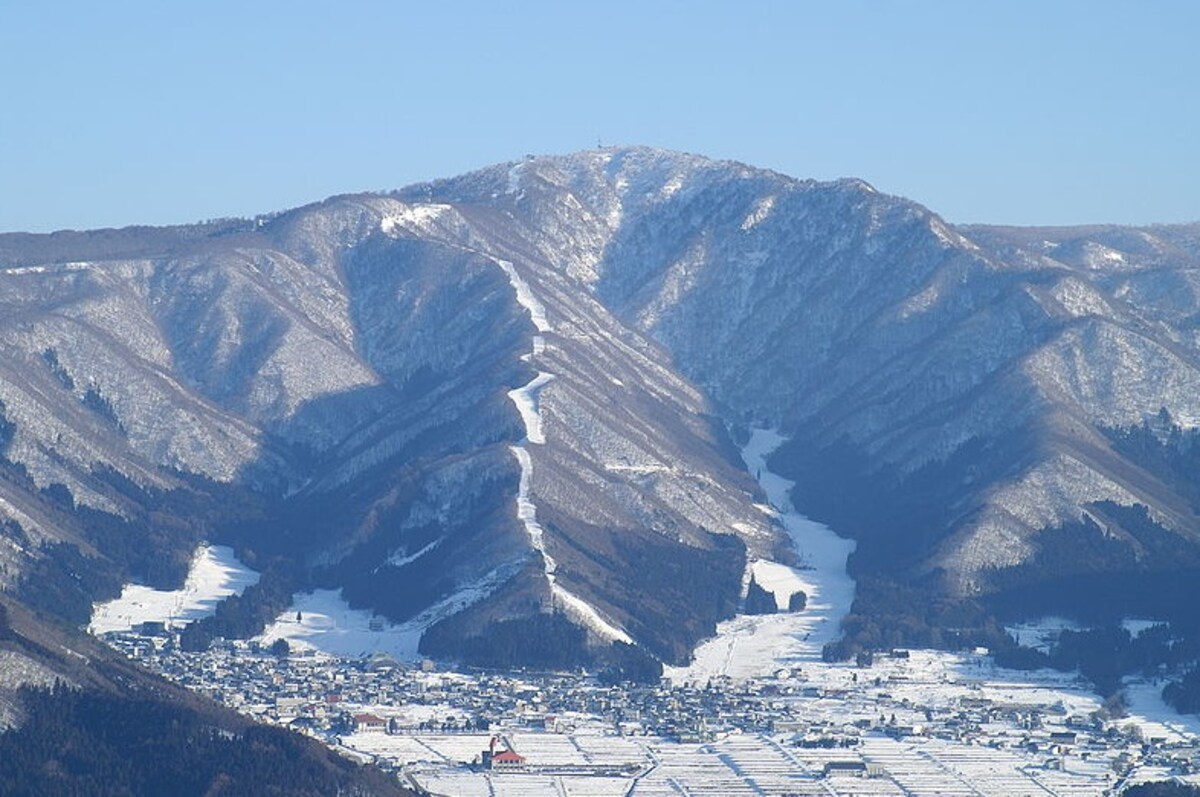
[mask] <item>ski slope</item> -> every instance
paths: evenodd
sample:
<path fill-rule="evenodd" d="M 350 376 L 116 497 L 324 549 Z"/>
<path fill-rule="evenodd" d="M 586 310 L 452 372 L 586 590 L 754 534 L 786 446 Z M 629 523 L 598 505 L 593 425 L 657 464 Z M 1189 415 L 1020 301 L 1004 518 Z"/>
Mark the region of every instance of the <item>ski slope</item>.
<path fill-rule="evenodd" d="M 231 595 L 239 594 L 259 580 L 259 574 L 243 565 L 228 546 L 201 545 L 195 553 L 184 585 L 178 590 L 164 591 L 137 584 L 125 584 L 120 596 L 110 601 L 94 604 L 88 631 L 97 635 L 111 632 L 130 631 L 143 622 L 162 622 L 168 627 L 179 628 L 213 613 L 220 602 Z"/>
<path fill-rule="evenodd" d="M 854 597 L 854 580 L 846 573 L 846 560 L 856 543 L 840 537 L 825 525 L 810 520 L 793 509 L 789 494 L 795 483 L 770 471 L 766 465 L 767 456 L 786 440 L 774 430 L 754 429 L 741 454 L 745 463 L 764 490 L 771 505 L 769 509 L 789 535 L 804 565 L 803 570 L 764 560 L 750 562 L 749 569 L 758 583 L 775 594 L 777 606 L 785 608 L 790 594 L 801 589 L 807 594 L 807 607 L 803 612 L 756 616 L 740 615 L 718 625 L 716 636 L 698 646 L 692 663 L 687 667 L 665 668 L 665 674 L 676 682 L 702 681 L 717 675 L 742 680 L 765 675 L 780 667 L 820 660 L 823 645 L 840 637 L 840 623 L 849 611 Z"/>

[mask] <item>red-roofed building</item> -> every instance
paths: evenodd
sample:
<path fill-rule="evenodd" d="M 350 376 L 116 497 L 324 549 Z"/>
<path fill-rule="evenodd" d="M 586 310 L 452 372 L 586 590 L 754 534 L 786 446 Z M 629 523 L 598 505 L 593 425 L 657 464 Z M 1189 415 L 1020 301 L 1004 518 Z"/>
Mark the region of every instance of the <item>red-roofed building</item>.
<path fill-rule="evenodd" d="M 526 758 L 512 750 L 506 750 L 494 755 L 491 759 L 491 768 L 495 771 L 520 771 L 526 769 Z"/>
<path fill-rule="evenodd" d="M 371 713 L 355 714 L 353 718 L 356 731 L 361 732 L 372 731 L 385 732 L 387 728 L 387 721 Z"/>

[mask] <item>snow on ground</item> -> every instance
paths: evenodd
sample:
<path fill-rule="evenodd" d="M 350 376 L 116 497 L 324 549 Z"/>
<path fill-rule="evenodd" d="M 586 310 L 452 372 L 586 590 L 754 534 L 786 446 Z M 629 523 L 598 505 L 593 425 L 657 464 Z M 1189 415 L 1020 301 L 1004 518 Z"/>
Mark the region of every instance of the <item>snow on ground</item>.
<path fill-rule="evenodd" d="M 0 269 L 0 273 L 9 276 L 18 276 L 56 272 L 75 271 L 86 270 L 91 264 L 84 262 L 70 262 L 68 263 L 60 263 L 49 265 L 14 267 Z"/>
<path fill-rule="evenodd" d="M 524 166 L 524 162 L 518 162 L 509 168 L 507 175 L 506 188 L 505 194 L 509 195 L 516 195 L 520 192 L 521 174 Z"/>
<path fill-rule="evenodd" d="M 397 568 L 402 567 L 420 558 L 435 548 L 441 543 L 442 539 L 439 539 L 426 545 L 415 553 L 406 555 L 402 555 L 397 552 L 392 555 L 388 560 L 388 564 Z"/>
<path fill-rule="evenodd" d="M 259 580 L 259 574 L 247 568 L 238 560 L 231 547 L 202 545 L 195 552 L 185 584 L 178 590 L 162 591 L 138 584 L 125 584 L 120 597 L 107 602 L 94 604 L 89 630 L 92 634 L 131 630 L 142 622 L 163 622 L 169 627 L 182 627 L 195 620 L 210 616 L 221 601 L 232 595 L 238 594 Z"/>
<path fill-rule="evenodd" d="M 539 371 L 536 377 L 523 386 L 510 391 L 507 395 L 516 407 L 525 426 L 527 442 L 535 444 L 545 444 L 545 439 L 542 428 L 540 410 L 538 401 L 540 392 L 545 385 L 554 380 L 554 374 Z"/>
<path fill-rule="evenodd" d="M 1163 624 L 1163 621 L 1140 618 L 1126 618 L 1121 622 L 1122 627 L 1130 633 L 1135 638 L 1139 636 L 1145 631 L 1155 626 Z"/>
<path fill-rule="evenodd" d="M 418 658 L 419 638 L 431 625 L 464 609 L 489 595 L 515 571 L 510 565 L 498 568 L 474 583 L 458 589 L 450 596 L 400 625 L 392 625 L 367 611 L 351 609 L 337 591 L 320 590 L 299 597 L 259 638 L 266 644 L 282 638 L 297 646 L 315 648 L 334 655 L 347 656 L 368 655 L 377 651 L 389 653 L 399 659 L 412 660 Z M 509 448 L 521 469 L 517 498 L 517 514 L 529 537 L 531 547 L 543 556 L 547 578 L 555 596 L 566 610 L 602 636 L 629 641 L 629 636 L 602 618 L 594 608 L 556 583 L 554 559 L 545 554 L 542 529 L 536 518 L 536 507 L 531 497 L 532 461 L 526 446 L 546 443 L 541 424 L 539 393 L 555 376 L 541 371 L 526 384 L 507 393 L 518 411 L 526 431 L 525 438 Z M 528 313 L 539 334 L 550 330 L 544 307 L 509 261 L 496 259 L 496 263 L 508 277 L 518 302 Z M 391 564 L 401 566 L 419 558 L 439 543 L 435 542 L 410 555 L 393 557 Z M 533 335 L 531 352 L 522 358 L 529 359 L 542 353 L 545 346 L 544 336 Z"/>
<path fill-rule="evenodd" d="M 1061 706 L 1065 715 L 1089 716 L 1101 707 L 1101 699 L 1093 692 L 1090 683 L 1078 673 L 1052 670 L 1020 671 L 1001 668 L 988 656 L 928 650 L 911 650 L 907 659 L 878 657 L 869 672 L 885 681 L 893 698 L 910 700 L 916 706 L 946 706 L 967 695 L 989 699 L 998 704 Z M 1115 722 L 1120 727 L 1138 726 L 1145 738 L 1160 737 L 1171 743 L 1200 738 L 1200 716 L 1180 715 L 1162 701 L 1161 692 L 1166 681 L 1158 679 L 1127 678 L 1122 686 L 1128 702 L 1127 716 Z M 837 688 L 850 688 L 853 669 L 847 664 L 805 666 L 804 673 L 808 683 Z"/>
<path fill-rule="evenodd" d="M 515 292 L 518 303 L 528 311 L 537 331 L 543 333 L 551 330 L 546 314 L 545 307 L 533 294 L 527 282 L 517 273 L 513 264 L 509 261 L 501 259 L 494 260 L 505 273 Z"/>
<path fill-rule="evenodd" d="M 403 777 L 435 794 L 550 795 L 678 797 L 686 794 L 730 797 L 793 794 L 840 796 L 938 794 L 989 797 L 1030 794 L 1095 796 L 1114 793 L 1119 780 L 1113 766 L 1127 750 L 1138 756 L 1139 744 L 1123 742 L 1094 744 L 1097 731 L 1086 731 L 1080 744 L 1052 751 L 1049 734 L 1073 728 L 1101 706 L 1079 674 L 1046 670 L 1019 672 L 1000 668 L 986 654 L 914 650 L 903 656 L 878 655 L 870 667 L 815 661 L 760 682 L 780 688 L 771 699 L 772 710 L 797 722 L 772 734 L 734 731 L 714 716 L 716 737 L 703 743 L 682 743 L 658 736 L 615 736 L 611 718 L 569 711 L 558 713 L 562 732 L 531 730 L 520 713 L 497 719 L 488 733 L 416 730 L 424 720 L 462 720 L 475 710 L 460 702 L 341 704 L 347 712 L 368 711 L 408 729 L 397 733 L 366 732 L 340 735 L 336 743 L 362 758 L 401 767 Z M 470 768 L 494 733 L 504 746 L 527 756 L 531 771 L 505 773 Z M 447 673 L 419 675 L 427 698 L 452 685 L 449 695 L 472 683 L 472 676 Z M 823 767 L 831 761 L 860 762 L 882 769 L 875 778 L 822 777 Z M 796 746 L 797 740 L 831 735 L 857 739 L 851 746 L 832 749 Z M 1128 780 L 1161 779 L 1173 773 L 1159 760 L 1141 766 Z M 953 738 L 943 732 L 976 724 L 965 737 Z M 1136 717 L 1117 722 L 1120 728 L 1143 721 Z M 1030 711 L 1042 719 L 1032 727 L 1027 723 Z M 895 726 L 913 729 L 896 735 L 886 729 Z M 965 726 L 950 725 L 964 719 L 963 711 L 971 716 Z M 1145 735 L 1165 735 L 1145 726 Z"/>
<path fill-rule="evenodd" d="M 1079 631 L 1085 627 L 1070 619 L 1056 616 L 1047 616 L 1007 626 L 1005 630 L 1014 637 L 1019 645 L 1046 653 L 1055 645 L 1062 631 L 1066 630 Z"/>
<path fill-rule="evenodd" d="M 798 591 L 803 591 L 807 594 L 807 585 L 798 570 L 789 566 L 766 560 L 755 560 L 750 565 L 750 569 L 756 582 L 766 590 L 774 595 L 777 608 L 781 610 L 786 610 L 789 604 L 790 596 Z"/>
<path fill-rule="evenodd" d="M 21 689 L 31 687 L 49 688 L 57 682 L 64 682 L 61 675 L 40 662 L 15 650 L 0 649 L 0 733 L 20 722 L 23 714 L 21 707 L 24 701 L 19 693 Z"/>
<path fill-rule="evenodd" d="M 1023 794 L 1092 796 L 1110 792 L 1117 779 L 1111 768 L 1113 753 L 1068 753 L 1059 758 L 1061 769 L 1046 768 L 1047 754 L 1028 751 L 1013 727 L 998 729 L 995 746 L 920 736 L 891 738 L 877 731 L 864 735 L 857 746 L 835 750 L 794 747 L 786 736 L 732 733 L 702 744 L 676 743 L 663 738 L 612 736 L 603 729 L 581 728 L 567 735 L 499 731 L 502 739 L 528 758 L 532 772 L 502 773 L 474 770 L 466 766 L 488 745 L 488 734 L 422 734 L 388 737 L 382 734 L 358 734 L 342 739 L 348 746 L 403 767 L 406 775 L 434 793 L 472 795 L 562 795 L 674 797 L 705 794 L 732 797 L 790 794 L 819 795 L 972 795 L 976 797 L 1004 797 Z M 862 761 L 885 771 L 870 778 L 820 776 L 829 761 Z M 803 701 L 815 713 L 850 720 L 842 700 L 819 698 Z M 926 688 L 953 690 L 959 698 L 975 696 L 966 683 L 955 685 L 935 681 L 924 684 Z M 928 663 L 895 662 L 898 678 L 906 673 L 916 681 Z M 880 710 L 868 701 L 863 703 L 863 719 L 875 720 Z M 605 774 L 581 772 L 594 767 L 608 768 Z M 889 690 L 906 682 L 888 684 Z M 913 720 L 905 713 L 902 724 Z M 1017 703 L 1029 702 L 1018 695 Z"/>
<path fill-rule="evenodd" d="M 517 516 L 524 526 L 532 547 L 545 557 L 543 538 L 544 532 L 536 518 L 536 507 L 530 497 L 530 490 L 532 478 L 532 462 L 528 451 L 523 447 L 514 445 L 509 449 L 517 461 L 520 469 L 520 475 L 517 499 Z"/>
<path fill-rule="evenodd" d="M 749 471 L 755 475 L 772 505 L 771 513 L 782 523 L 807 569 L 796 569 L 781 564 L 760 560 L 749 564 L 756 581 L 775 594 L 777 606 L 785 606 L 792 593 L 801 589 L 809 596 L 804 612 L 759 616 L 739 616 L 719 624 L 716 636 L 698 646 L 692 665 L 664 670 L 676 682 L 697 681 L 721 674 L 739 680 L 765 675 L 781 666 L 819 660 L 824 644 L 840 637 L 840 623 L 850 609 L 856 585 L 846 572 L 846 558 L 854 550 L 855 542 L 837 536 L 832 530 L 797 513 L 788 494 L 795 483 L 767 470 L 765 458 L 785 440 L 774 430 L 755 429 L 741 454 Z"/>
<path fill-rule="evenodd" d="M 1161 737 L 1171 742 L 1200 737 L 1200 717 L 1193 715 L 1181 715 L 1163 701 L 1161 693 L 1167 680 L 1134 676 L 1123 679 L 1122 686 L 1128 705 L 1127 717 L 1117 723 L 1124 726 L 1136 725 L 1146 738 Z M 1055 616 L 1047 616 L 1006 627 L 1007 631 L 1012 634 L 1020 645 L 1048 653 L 1053 648 L 1062 632 L 1088 630 L 1086 626 L 1069 619 Z M 1136 637 L 1148 629 L 1161 624 L 1161 621 L 1141 618 L 1126 618 L 1120 625 Z"/>
<path fill-rule="evenodd" d="M 331 655 L 346 657 L 360 657 L 382 652 L 404 661 L 417 661 L 420 657 L 418 646 L 421 636 L 431 625 L 464 609 L 488 596 L 513 574 L 519 563 L 495 569 L 477 581 L 459 588 L 451 595 L 402 624 L 393 624 L 369 611 L 351 608 L 338 590 L 319 590 L 295 596 L 291 606 L 277 617 L 256 640 L 267 646 L 278 639 L 286 639 L 290 645 L 302 649 L 315 649 Z"/>
<path fill-rule="evenodd" d="M 352 609 L 337 590 L 317 590 L 295 596 L 291 606 L 276 618 L 256 640 L 268 645 L 279 639 L 286 639 L 291 646 L 301 649 L 314 649 L 333 655 L 350 657 L 367 656 L 377 652 L 385 652 L 399 659 L 410 660 L 417 658 L 417 646 L 422 630 L 388 624 L 369 611 Z"/>
<path fill-rule="evenodd" d="M 745 232 L 750 230 L 759 224 L 769 216 L 774 207 L 776 199 L 774 196 L 767 196 L 757 201 L 750 214 L 745 218 L 741 225 L 740 229 Z"/>
<path fill-rule="evenodd" d="M 1200 738 L 1200 716 L 1189 714 L 1179 714 L 1164 702 L 1161 694 L 1166 682 L 1158 679 L 1126 678 L 1122 685 L 1128 703 L 1127 718 L 1120 721 L 1120 725 L 1135 724 L 1140 728 L 1145 738 L 1162 737 L 1169 741 L 1178 741 Z"/>
<path fill-rule="evenodd" d="M 438 794 L 529 797 L 544 794 L 548 797 L 578 796 L 583 797 L 620 797 L 628 793 L 634 777 L 590 772 L 570 772 L 574 768 L 608 767 L 616 771 L 628 766 L 636 771 L 648 768 L 653 761 L 644 744 L 623 738 L 590 733 L 586 729 L 581 736 L 571 736 L 543 733 L 503 732 L 500 748 L 510 747 L 535 762 L 537 767 L 562 768 L 557 772 L 518 772 L 502 773 L 468 768 L 467 764 L 478 761 L 491 742 L 492 733 L 390 735 L 368 732 L 342 736 L 341 741 L 344 746 L 377 759 L 404 765 L 406 774 L 426 789 Z"/>
<path fill-rule="evenodd" d="M 592 605 L 560 585 L 552 573 L 548 575 L 551 580 L 552 593 L 559 607 L 563 609 L 567 615 L 580 621 L 601 636 L 611 641 L 620 641 L 631 645 L 633 641 L 630 636 L 603 617 Z"/>
<path fill-rule="evenodd" d="M 428 228 L 429 224 L 435 221 L 446 212 L 451 210 L 451 206 L 442 204 L 422 204 L 405 207 L 402 212 L 390 215 L 381 219 L 380 228 L 384 234 L 391 235 L 406 231 L 421 231 Z"/>

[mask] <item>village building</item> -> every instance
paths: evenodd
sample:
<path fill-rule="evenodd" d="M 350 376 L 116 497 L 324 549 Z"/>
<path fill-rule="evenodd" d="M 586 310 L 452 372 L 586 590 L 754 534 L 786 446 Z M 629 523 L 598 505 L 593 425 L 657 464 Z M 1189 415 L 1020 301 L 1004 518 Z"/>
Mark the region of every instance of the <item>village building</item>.
<path fill-rule="evenodd" d="M 512 750 L 505 750 L 491 757 L 491 769 L 496 772 L 515 771 L 524 771 L 527 767 L 526 758 Z"/>
<path fill-rule="evenodd" d="M 370 713 L 362 713 L 353 716 L 354 727 L 357 732 L 385 732 L 387 729 L 387 722 L 382 718 Z"/>

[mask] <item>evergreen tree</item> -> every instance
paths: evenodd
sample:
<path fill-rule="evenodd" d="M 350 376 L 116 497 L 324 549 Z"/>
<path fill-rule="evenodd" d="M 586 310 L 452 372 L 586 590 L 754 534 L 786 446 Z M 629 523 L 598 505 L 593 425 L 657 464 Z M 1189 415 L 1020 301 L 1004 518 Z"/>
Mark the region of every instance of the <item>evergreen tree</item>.
<path fill-rule="evenodd" d="M 777 613 L 778 609 L 774 594 L 768 591 L 758 584 L 752 575 L 747 591 L 745 603 L 745 614 L 760 615 Z"/>

